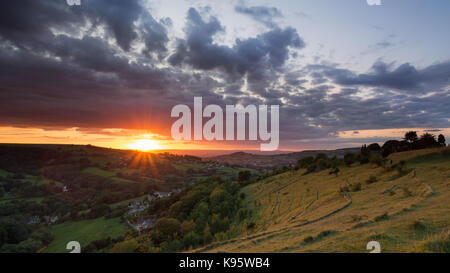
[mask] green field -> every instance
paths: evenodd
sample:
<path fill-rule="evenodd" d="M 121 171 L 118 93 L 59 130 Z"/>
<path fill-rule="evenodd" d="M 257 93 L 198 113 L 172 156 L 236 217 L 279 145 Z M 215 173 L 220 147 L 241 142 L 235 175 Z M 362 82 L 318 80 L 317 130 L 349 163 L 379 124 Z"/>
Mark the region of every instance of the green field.
<path fill-rule="evenodd" d="M 116 174 L 112 172 L 103 170 L 95 167 L 91 167 L 84 169 L 82 172 L 92 174 L 98 176 L 109 178 L 110 178 L 115 181 L 122 182 L 135 182 L 133 181 L 117 177 L 116 178 Z"/>
<path fill-rule="evenodd" d="M 174 168 L 181 171 L 187 171 L 189 169 L 193 169 L 191 170 L 197 171 L 205 167 L 203 166 L 205 165 L 194 163 L 175 163 L 177 164 L 173 164 Z"/>
<path fill-rule="evenodd" d="M 122 206 L 128 206 L 129 203 L 139 201 L 143 201 L 147 199 L 147 195 L 143 195 L 145 196 L 140 196 L 135 198 L 129 199 L 115 203 L 110 205 L 110 207 L 114 209 L 115 208 Z"/>
<path fill-rule="evenodd" d="M 9 172 L 2 169 L 0 169 L 0 177 L 5 177 L 9 174 L 12 174 L 10 173 Z"/>
<path fill-rule="evenodd" d="M 83 251 L 83 246 L 87 245 L 92 241 L 107 237 L 116 238 L 124 236 L 126 229 L 126 223 L 121 223 L 119 218 L 106 219 L 102 218 L 98 218 L 96 219 L 79 221 L 77 222 L 68 222 L 56 225 L 51 228 L 52 232 L 54 236 L 54 240 L 50 244 L 44 251 L 47 253 L 64 253 L 69 252 L 66 248 L 66 244 L 71 241 L 78 241 L 81 245 L 81 251 Z"/>

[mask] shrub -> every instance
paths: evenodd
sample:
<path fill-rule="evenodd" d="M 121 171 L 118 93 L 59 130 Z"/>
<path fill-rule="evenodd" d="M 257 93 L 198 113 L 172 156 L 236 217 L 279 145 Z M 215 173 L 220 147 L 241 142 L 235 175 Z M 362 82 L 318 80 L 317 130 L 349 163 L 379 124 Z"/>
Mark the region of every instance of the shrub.
<path fill-rule="evenodd" d="M 375 143 L 371 144 L 367 147 L 369 151 L 379 152 L 381 149 L 380 145 L 378 143 Z"/>
<path fill-rule="evenodd" d="M 406 197 L 410 197 L 414 194 L 406 187 L 404 187 L 402 188 L 404 196 Z"/>
<path fill-rule="evenodd" d="M 376 177 L 374 176 L 369 176 L 371 177 L 366 180 L 366 184 L 370 184 L 374 183 L 378 181 Z"/>
<path fill-rule="evenodd" d="M 315 239 L 311 236 L 307 236 L 309 237 L 304 238 L 303 242 L 306 243 L 312 243 L 314 240 Z"/>
<path fill-rule="evenodd" d="M 344 163 L 348 166 L 349 166 L 354 163 L 356 162 L 356 155 L 352 153 L 347 153 L 349 154 L 345 154 L 344 159 Z"/>
<path fill-rule="evenodd" d="M 177 219 L 171 218 L 161 218 L 156 222 L 155 226 L 155 230 L 159 232 L 166 239 L 172 238 L 176 236 L 178 234 L 180 234 L 181 228 L 181 224 Z"/>
<path fill-rule="evenodd" d="M 339 192 L 342 193 L 349 192 L 349 187 L 348 186 L 344 186 L 342 187 L 341 185 Z"/>
<path fill-rule="evenodd" d="M 247 171 L 240 171 L 238 174 L 238 181 L 240 182 L 244 182 L 249 180 L 251 176 L 251 175 L 250 171 L 246 170 Z"/>
<path fill-rule="evenodd" d="M 308 166 L 306 172 L 302 175 L 306 175 L 315 171 L 316 170 L 316 166 L 317 165 L 313 164 Z"/>
<path fill-rule="evenodd" d="M 351 220 L 350 222 L 354 223 L 359 222 L 361 221 L 363 217 L 358 215 L 353 215 L 351 216 Z"/>
<path fill-rule="evenodd" d="M 383 214 L 376 217 L 375 218 L 374 220 L 377 222 L 380 221 L 387 220 L 389 217 L 387 212 L 383 213 Z"/>
<path fill-rule="evenodd" d="M 419 220 L 414 221 L 411 225 L 412 227 L 412 228 L 416 230 L 421 231 L 426 229 L 426 225 L 422 222 Z"/>
<path fill-rule="evenodd" d="M 253 222 L 250 222 L 247 227 L 250 231 L 251 230 L 255 228 L 256 226 L 257 225 Z"/>
<path fill-rule="evenodd" d="M 362 187 L 361 183 L 356 183 L 358 184 L 354 184 L 350 186 L 350 190 L 353 192 L 356 192 L 361 190 L 361 185 Z"/>
<path fill-rule="evenodd" d="M 447 232 L 447 234 L 444 234 L 440 236 L 441 237 L 436 240 L 432 241 L 426 243 L 426 249 L 432 252 L 439 253 L 450 253 L 450 232 Z"/>
<path fill-rule="evenodd" d="M 329 236 L 330 235 L 337 233 L 337 231 L 333 230 L 327 230 L 323 231 L 315 238 L 318 239 Z"/>
<path fill-rule="evenodd" d="M 330 175 L 334 174 L 334 175 L 338 176 L 338 174 L 340 171 L 340 169 L 338 168 L 334 168 L 333 170 L 329 172 Z"/>
<path fill-rule="evenodd" d="M 199 235 L 192 231 L 191 231 L 184 236 L 182 241 L 183 245 L 186 249 L 193 247 L 195 247 L 199 245 L 201 240 Z"/>
<path fill-rule="evenodd" d="M 328 159 L 320 158 L 319 158 L 316 163 L 317 167 L 319 170 L 323 170 L 329 168 L 330 166 Z"/>
<path fill-rule="evenodd" d="M 297 165 L 301 168 L 306 168 L 314 162 L 314 158 L 312 156 L 308 156 L 308 157 L 303 158 L 299 160 L 298 161 Z"/>

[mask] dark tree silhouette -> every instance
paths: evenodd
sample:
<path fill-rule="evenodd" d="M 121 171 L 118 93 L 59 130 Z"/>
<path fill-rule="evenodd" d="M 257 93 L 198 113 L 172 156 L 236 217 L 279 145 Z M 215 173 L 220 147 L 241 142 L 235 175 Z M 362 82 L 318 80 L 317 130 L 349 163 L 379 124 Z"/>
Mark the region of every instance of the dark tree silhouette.
<path fill-rule="evenodd" d="M 382 156 L 385 157 L 389 156 L 389 155 L 398 151 L 400 144 L 400 142 L 396 140 L 390 140 L 386 142 L 385 142 L 383 146 L 382 147 Z"/>
<path fill-rule="evenodd" d="M 404 139 L 406 141 L 409 143 L 414 143 L 418 141 L 419 139 L 416 131 L 410 131 L 406 133 Z"/>
<path fill-rule="evenodd" d="M 238 181 L 240 182 L 244 182 L 249 180 L 251 176 L 251 175 L 250 171 L 240 171 L 238 174 Z"/>
<path fill-rule="evenodd" d="M 419 148 L 430 148 L 439 146 L 438 142 L 436 140 L 435 136 L 429 133 L 424 133 L 420 138 L 418 142 L 419 142 Z"/>
<path fill-rule="evenodd" d="M 356 159 L 356 155 L 352 153 L 347 153 L 346 155 L 345 153 L 344 159 L 344 163 L 349 166 L 354 163 L 355 163 Z"/>
<path fill-rule="evenodd" d="M 444 136 L 445 135 L 440 134 L 438 137 L 438 141 L 439 145 L 445 147 L 446 145 L 446 140 Z"/>
<path fill-rule="evenodd" d="M 381 150 L 381 148 L 379 144 L 378 143 L 375 143 L 371 144 L 367 147 L 369 151 L 373 151 L 377 152 Z"/>

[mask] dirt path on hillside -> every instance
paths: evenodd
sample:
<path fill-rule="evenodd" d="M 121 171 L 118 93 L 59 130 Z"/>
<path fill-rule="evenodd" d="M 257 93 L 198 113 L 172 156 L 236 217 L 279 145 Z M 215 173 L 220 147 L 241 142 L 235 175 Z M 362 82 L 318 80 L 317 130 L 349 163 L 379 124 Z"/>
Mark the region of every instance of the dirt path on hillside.
<path fill-rule="evenodd" d="M 265 237 L 272 236 L 277 234 L 282 233 L 290 229 L 304 226 L 318 222 L 323 220 L 336 214 L 341 212 L 347 208 L 352 205 L 352 201 L 350 193 L 346 193 L 342 195 L 347 201 L 347 203 L 341 207 L 330 212 L 316 219 L 302 223 L 298 224 L 294 224 L 289 226 L 280 228 L 276 230 L 269 231 L 245 237 L 236 238 L 221 242 L 211 244 L 207 246 L 191 251 L 197 253 L 206 251 L 210 249 L 216 248 L 226 244 L 235 243 L 239 241 L 246 242 L 250 243 L 256 239 L 260 240 Z M 316 198 L 318 198 L 318 193 L 316 193 Z"/>

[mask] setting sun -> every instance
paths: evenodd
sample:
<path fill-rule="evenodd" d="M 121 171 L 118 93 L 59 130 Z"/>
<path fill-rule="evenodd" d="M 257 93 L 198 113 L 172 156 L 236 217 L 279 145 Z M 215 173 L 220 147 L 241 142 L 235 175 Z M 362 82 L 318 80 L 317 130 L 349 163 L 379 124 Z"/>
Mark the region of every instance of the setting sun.
<path fill-rule="evenodd" d="M 149 139 L 140 139 L 142 140 L 137 140 L 137 141 L 133 143 L 128 146 L 129 149 L 144 151 L 155 150 L 161 149 L 162 148 L 156 141 Z"/>

